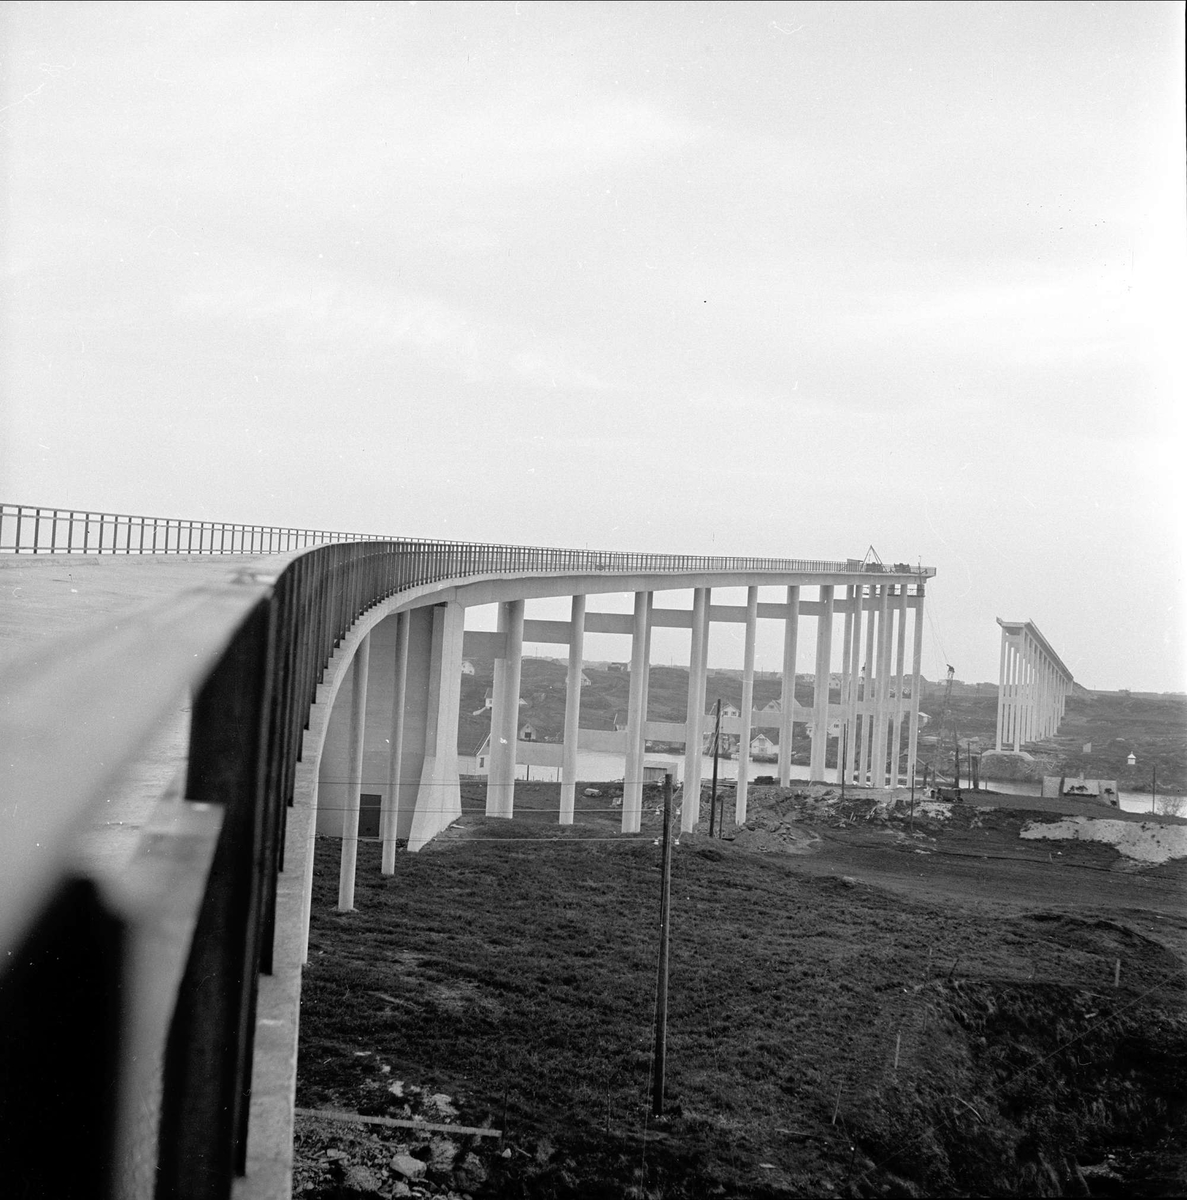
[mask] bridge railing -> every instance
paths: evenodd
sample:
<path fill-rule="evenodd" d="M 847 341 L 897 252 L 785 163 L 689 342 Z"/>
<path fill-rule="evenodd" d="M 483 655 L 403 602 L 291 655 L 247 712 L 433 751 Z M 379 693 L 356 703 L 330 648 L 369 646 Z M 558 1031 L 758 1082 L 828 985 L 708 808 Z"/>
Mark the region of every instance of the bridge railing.
<path fill-rule="evenodd" d="M 388 542 L 415 550 L 431 562 L 446 556 L 452 564 L 464 564 L 464 574 L 522 572 L 613 572 L 618 573 L 771 572 L 868 575 L 872 573 L 929 574 L 930 570 L 901 563 L 892 566 L 855 559 L 839 560 L 796 559 L 742 556 L 695 556 L 540 547 L 456 541 L 401 538 L 348 532 L 146 516 L 0 503 L 0 554 L 233 555 L 263 556 L 288 553 L 321 545 L 354 542 Z"/>
<path fill-rule="evenodd" d="M 99 512 L 0 503 L 0 553 L 31 554 L 210 554 L 261 555 L 285 553 L 322 544 L 366 540 L 369 536 L 345 532 Z"/>
<path fill-rule="evenodd" d="M 95 627 L 0 668 L 0 1054 L 0 1156 L 18 1176 L 17 1194 L 225 1199 L 245 1165 L 258 976 L 272 971 L 277 892 L 285 823 L 309 710 L 333 650 L 362 613 L 395 593 L 423 584 L 504 574 L 605 571 L 628 574 L 708 571 L 835 572 L 846 564 L 815 560 L 678 556 L 406 540 L 371 541 L 347 540 L 296 553 L 277 573 L 241 571 L 221 585 L 193 589 L 142 611 L 136 620 Z M 146 825 L 134 858 L 114 879 L 76 854 L 78 839 L 154 730 L 189 695 L 193 695 L 184 783 L 178 796 L 162 800 Z M 84 513 L 92 528 L 118 531 L 79 546 L 53 532 L 53 511 L 4 505 L 5 517 L 32 513 L 35 552 L 127 553 L 127 530 L 146 531 L 146 553 L 229 553 L 230 545 L 204 535 L 182 545 L 176 532 L 202 523 L 158 523 L 154 551 L 150 519 Z M 320 538 L 325 534 L 236 525 L 235 553 L 275 553 L 279 534 Z M 27 1152 L 46 1127 L 70 1130 L 71 1154 L 45 1157 Z M 1 548 L 25 552 L 28 524 Z"/>

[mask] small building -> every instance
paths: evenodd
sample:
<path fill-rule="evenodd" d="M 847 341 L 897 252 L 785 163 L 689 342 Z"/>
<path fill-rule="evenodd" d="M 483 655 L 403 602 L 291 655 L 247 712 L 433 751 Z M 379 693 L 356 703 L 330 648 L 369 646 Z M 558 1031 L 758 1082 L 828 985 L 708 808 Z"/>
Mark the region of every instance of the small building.
<path fill-rule="evenodd" d="M 1131 751 L 1128 755 L 1127 760 L 1127 765 L 1132 766 L 1136 766 L 1136 758 L 1135 754 Z"/>
<path fill-rule="evenodd" d="M 467 659 L 463 659 L 461 666 L 461 674 L 469 676 L 475 676 L 475 668 L 473 662 Z"/>
<path fill-rule="evenodd" d="M 778 752 L 778 745 L 764 733 L 760 733 L 750 741 L 750 754 L 753 759 L 770 759 L 776 757 Z"/>
<path fill-rule="evenodd" d="M 836 718 L 828 722 L 826 729 L 826 737 L 835 739 L 841 736 L 843 721 L 841 718 Z M 809 721 L 806 726 L 806 731 L 809 738 L 812 738 L 814 734 L 814 728 L 813 723 Z"/>
<path fill-rule="evenodd" d="M 760 711 L 773 714 L 781 714 L 783 710 L 781 698 L 776 698 L 767 702 Z"/>
<path fill-rule="evenodd" d="M 733 752 L 739 740 L 737 736 L 722 732 L 718 740 L 718 754 L 723 757 L 729 757 Z M 702 734 L 702 753 L 710 756 L 713 752 L 714 731 L 712 727 Z"/>
<path fill-rule="evenodd" d="M 671 763 L 653 760 L 649 761 L 645 760 L 643 766 L 643 783 L 663 783 L 666 774 L 672 774 L 675 782 L 676 773 L 675 764 Z"/>
<path fill-rule="evenodd" d="M 1116 780 L 1087 779 L 1081 776 L 1060 777 L 1056 776 L 1043 776 L 1041 797 L 1048 798 L 1082 798 L 1096 801 L 1119 809 L 1119 798 Z"/>

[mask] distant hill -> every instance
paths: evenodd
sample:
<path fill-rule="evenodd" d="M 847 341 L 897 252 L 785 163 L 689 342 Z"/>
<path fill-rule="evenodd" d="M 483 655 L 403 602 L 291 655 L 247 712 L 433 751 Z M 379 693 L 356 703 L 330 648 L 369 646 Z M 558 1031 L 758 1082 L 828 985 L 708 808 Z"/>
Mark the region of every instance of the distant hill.
<path fill-rule="evenodd" d="M 1070 696 L 1059 736 L 1044 746 L 1058 759 L 1062 773 L 1116 779 L 1124 790 L 1149 790 L 1152 768 L 1158 771 L 1159 787 L 1187 791 L 1187 695 L 1091 691 L 1079 688 Z M 559 742 L 563 736 L 567 665 L 558 659 L 524 658 L 521 685 L 521 722 L 531 722 L 541 740 Z M 587 663 L 583 669 L 591 684 L 582 690 L 582 727 L 612 729 L 616 714 L 625 720 L 629 699 L 630 674 L 621 663 Z M 997 684 L 953 684 L 952 713 L 958 737 L 979 742 L 982 749 L 992 749 L 996 735 Z M 472 658 L 475 675 L 463 675 L 459 746 L 463 753 L 473 753 L 489 733 L 490 719 L 482 705 L 493 678 L 493 663 Z M 653 665 L 649 676 L 649 720 L 683 721 L 686 715 L 688 676 L 686 667 Z M 920 763 L 931 763 L 937 755 L 935 739 L 942 713 L 944 683 L 922 680 L 920 704 L 931 720 L 920 741 Z M 740 669 L 713 668 L 708 673 L 706 710 L 720 697 L 724 703 L 741 704 L 742 686 Z M 780 677 L 768 672 L 754 681 L 754 704 L 757 709 L 781 695 Z M 810 676 L 797 675 L 796 698 L 801 705 L 811 705 L 813 689 Z M 796 726 L 796 748 L 809 746 L 802 726 Z M 1131 769 L 1126 762 L 1131 750 L 1138 762 Z"/>

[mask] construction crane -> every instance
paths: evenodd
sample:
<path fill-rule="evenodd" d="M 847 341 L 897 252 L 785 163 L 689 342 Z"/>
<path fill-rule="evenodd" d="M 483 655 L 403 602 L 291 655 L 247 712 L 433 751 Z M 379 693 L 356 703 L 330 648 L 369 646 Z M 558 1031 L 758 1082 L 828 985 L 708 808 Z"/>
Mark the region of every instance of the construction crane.
<path fill-rule="evenodd" d="M 945 733 L 951 716 L 951 696 L 954 677 L 954 667 L 948 663 L 943 703 L 936 740 L 936 748 L 932 760 L 932 773 L 938 787 L 938 771 L 937 762 L 943 750 Z M 954 772 L 953 785 L 959 789 L 959 742 L 953 720 Z"/>

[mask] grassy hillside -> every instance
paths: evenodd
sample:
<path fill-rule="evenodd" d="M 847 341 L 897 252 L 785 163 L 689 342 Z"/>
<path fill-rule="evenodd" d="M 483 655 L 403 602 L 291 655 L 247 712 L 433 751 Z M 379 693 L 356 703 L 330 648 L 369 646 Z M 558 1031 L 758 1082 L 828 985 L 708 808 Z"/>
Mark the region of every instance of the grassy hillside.
<path fill-rule="evenodd" d="M 1058 773 L 1117 779 L 1123 790 L 1149 790 L 1152 766 L 1157 768 L 1160 789 L 1187 791 L 1187 697 L 1089 693 L 1070 696 L 1059 736 L 1049 744 Z M 545 741 L 560 741 L 564 729 L 566 664 L 550 660 L 528 658 L 523 661 L 521 695 L 525 702 L 521 719 L 532 723 Z M 624 670 L 586 667 L 590 685 L 582 690 L 582 725 L 591 728 L 612 728 L 613 716 L 627 712 L 630 675 Z M 953 695 L 950 716 L 960 739 L 977 739 L 984 748 L 992 748 L 996 735 L 996 694 Z M 476 675 L 463 677 L 459 747 L 470 753 L 489 732 L 489 713 L 474 718 L 492 681 L 492 664 L 474 661 Z M 654 720 L 684 721 L 687 707 L 687 670 L 683 667 L 652 666 L 649 687 L 649 717 Z M 920 762 L 930 764 L 937 756 L 933 740 L 943 712 L 943 685 L 924 683 L 919 706 L 932 717 L 921 741 Z M 706 708 L 718 698 L 740 707 L 742 690 L 740 671 L 709 670 Z M 781 696 L 781 681 L 766 676 L 754 681 L 755 708 Z M 799 682 L 795 698 L 804 706 L 812 703 L 812 684 Z M 802 726 L 797 726 L 795 748 L 806 751 L 810 744 Z M 1138 763 L 1131 769 L 1125 760 L 1132 749 Z M 766 731 L 776 741 L 776 731 Z M 1091 752 L 1082 749 L 1090 741 Z"/>
<path fill-rule="evenodd" d="M 755 788 L 755 831 L 768 813 L 792 818 L 798 838 L 783 849 L 739 835 L 734 843 L 683 836 L 674 858 L 667 1108 L 657 1121 L 648 1111 L 655 987 L 658 862 L 654 793 L 641 839 L 616 836 L 619 815 L 608 796 L 584 797 L 576 826 L 555 825 L 555 785 L 521 787 L 515 822 L 482 819 L 479 789 L 467 789 L 462 825 L 418 855 L 401 855 L 395 877 L 380 877 L 374 851 L 363 846 L 356 913 L 333 912 L 337 843 L 319 843 L 311 955 L 303 989 L 299 1097 L 302 1107 L 432 1118 L 431 1095 L 447 1096 L 458 1124 L 501 1128 L 501 1140 L 352 1128 L 307 1117 L 299 1126 L 297 1184 L 315 1199 L 371 1193 L 344 1190 L 344 1162 L 381 1195 L 397 1195 L 396 1154 L 419 1156 L 430 1168 L 413 1194 L 536 1197 L 705 1197 L 1139 1194 L 1172 1196 L 1183 1192 L 1181 1103 L 1187 1087 L 1182 867 L 1172 864 L 1134 874 L 1108 846 L 1065 842 L 1059 857 L 1017 837 L 1022 818 L 961 809 L 951 822 L 869 819 L 868 802 L 845 807 Z"/>

